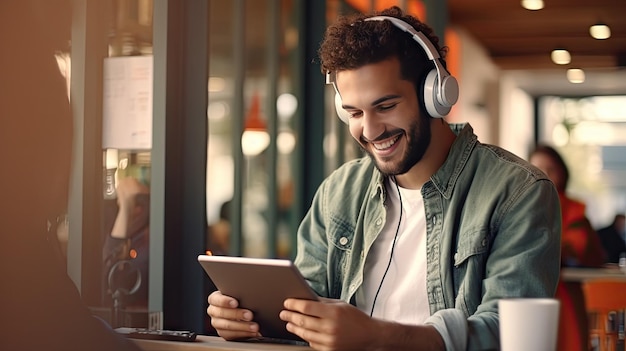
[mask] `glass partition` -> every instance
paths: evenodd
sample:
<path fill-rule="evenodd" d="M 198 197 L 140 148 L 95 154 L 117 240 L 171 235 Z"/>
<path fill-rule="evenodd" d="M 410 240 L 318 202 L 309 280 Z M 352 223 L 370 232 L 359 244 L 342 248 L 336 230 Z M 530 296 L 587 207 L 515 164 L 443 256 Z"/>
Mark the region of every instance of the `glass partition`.
<path fill-rule="evenodd" d="M 114 326 L 129 326 L 148 327 L 148 320 L 150 205 L 153 86 L 152 30 L 153 0 L 117 0 L 112 3 L 110 23 L 108 34 L 108 54 L 103 63 L 102 133 L 103 175 L 102 276 L 102 309 L 110 311 L 109 322 Z"/>
<path fill-rule="evenodd" d="M 260 257 L 291 257 L 294 231 L 290 210 L 294 195 L 293 158 L 298 137 L 293 122 L 299 118 L 298 109 L 299 97 L 296 91 L 299 70 L 303 63 L 296 60 L 298 47 L 299 31 L 296 12 L 298 1 L 260 1 L 211 1 L 209 12 L 209 40 L 210 46 L 209 69 L 209 104 L 207 114 L 209 125 L 207 179 L 207 221 L 208 231 L 207 250 L 214 254 L 255 256 Z"/>

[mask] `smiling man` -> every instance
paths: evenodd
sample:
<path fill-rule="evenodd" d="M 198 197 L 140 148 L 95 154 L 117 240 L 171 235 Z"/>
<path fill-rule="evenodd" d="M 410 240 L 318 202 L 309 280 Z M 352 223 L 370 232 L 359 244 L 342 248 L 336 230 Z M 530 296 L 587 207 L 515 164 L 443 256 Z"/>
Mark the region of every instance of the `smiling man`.
<path fill-rule="evenodd" d="M 431 29 L 423 23 L 394 7 L 372 16 L 360 15 L 344 17 L 328 28 L 319 52 L 322 71 L 336 91 L 337 112 L 367 156 L 345 163 L 322 183 L 299 229 L 296 264 L 313 289 L 324 299 L 320 301 L 286 299 L 281 315 L 289 330 L 320 350 L 499 350 L 499 324 L 497 300 L 510 297 L 550 297 L 554 295 L 559 275 L 560 211 L 557 191 L 545 175 L 525 161 L 498 147 L 480 143 L 469 124 L 449 124 L 443 119 L 459 96 L 456 81 L 445 69 L 445 55 Z M 251 311 L 239 308 L 236 300 L 216 292 L 210 295 L 208 312 L 218 333 L 227 340 L 258 336 L 258 326 Z"/>

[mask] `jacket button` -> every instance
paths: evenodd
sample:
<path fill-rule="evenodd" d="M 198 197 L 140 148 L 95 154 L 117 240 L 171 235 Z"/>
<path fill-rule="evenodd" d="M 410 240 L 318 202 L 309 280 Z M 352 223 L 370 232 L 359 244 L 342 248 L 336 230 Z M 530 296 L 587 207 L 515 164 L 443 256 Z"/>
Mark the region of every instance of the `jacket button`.
<path fill-rule="evenodd" d="M 436 223 L 436 216 L 433 216 L 431 220 L 433 225 L 437 224 Z"/>
<path fill-rule="evenodd" d="M 346 245 L 348 243 L 348 239 L 345 237 L 341 237 L 339 241 L 340 244 L 342 245 Z"/>
<path fill-rule="evenodd" d="M 455 261 L 458 261 L 459 257 L 459 254 L 457 253 L 455 253 L 454 258 Z"/>

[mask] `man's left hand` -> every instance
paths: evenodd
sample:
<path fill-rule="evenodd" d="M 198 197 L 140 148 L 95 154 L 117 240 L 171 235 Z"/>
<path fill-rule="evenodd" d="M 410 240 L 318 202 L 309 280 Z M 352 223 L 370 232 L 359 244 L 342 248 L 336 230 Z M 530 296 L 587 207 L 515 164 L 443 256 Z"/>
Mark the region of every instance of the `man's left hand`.
<path fill-rule="evenodd" d="M 287 322 L 287 330 L 297 335 L 308 342 L 313 349 L 320 350 L 362 350 L 375 349 L 377 340 L 381 340 L 376 336 L 380 330 L 379 325 L 380 321 L 371 318 L 354 306 L 339 300 L 320 298 L 320 301 L 314 301 L 298 299 L 287 299 L 284 303 L 285 310 L 281 311 L 280 318 Z"/>

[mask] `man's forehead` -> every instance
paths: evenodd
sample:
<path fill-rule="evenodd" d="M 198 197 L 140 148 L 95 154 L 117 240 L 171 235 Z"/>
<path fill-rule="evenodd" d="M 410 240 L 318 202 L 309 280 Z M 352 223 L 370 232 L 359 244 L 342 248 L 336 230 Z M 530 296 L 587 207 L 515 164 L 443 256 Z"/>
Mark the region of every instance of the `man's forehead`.
<path fill-rule="evenodd" d="M 326 77 L 326 83 L 334 86 L 337 91 L 341 90 L 338 85 L 345 86 L 346 77 L 351 80 L 365 81 L 362 76 L 366 75 L 377 84 L 382 84 L 386 82 L 391 84 L 406 83 L 410 83 L 414 89 L 418 89 L 419 81 L 420 77 L 424 77 L 424 73 L 420 73 L 416 78 L 415 74 L 422 68 L 416 67 L 409 68 L 411 72 L 404 72 L 403 62 L 396 56 L 391 56 L 383 60 L 365 64 L 355 68 L 337 70 L 327 72 Z"/>
<path fill-rule="evenodd" d="M 375 83 L 378 85 L 384 85 L 385 83 L 394 84 L 400 81 L 405 80 L 402 76 L 399 61 L 387 60 L 379 62 L 364 65 L 354 69 L 341 70 L 336 72 L 332 72 L 327 76 L 327 80 L 329 80 L 338 87 L 339 85 L 344 86 L 347 84 L 361 84 L 365 82 L 371 83 Z"/>

